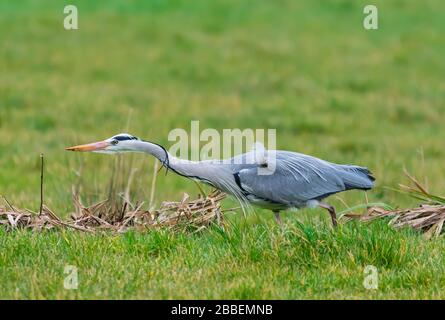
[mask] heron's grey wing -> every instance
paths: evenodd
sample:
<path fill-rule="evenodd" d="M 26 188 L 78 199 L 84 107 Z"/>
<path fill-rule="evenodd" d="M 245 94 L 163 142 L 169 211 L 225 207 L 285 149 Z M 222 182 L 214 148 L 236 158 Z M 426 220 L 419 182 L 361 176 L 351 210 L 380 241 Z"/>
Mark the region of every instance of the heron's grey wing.
<path fill-rule="evenodd" d="M 242 169 L 236 174 L 240 186 L 246 193 L 266 200 L 291 206 L 304 204 L 307 200 L 320 199 L 332 194 L 345 190 L 345 184 L 335 164 L 330 163 L 313 157 L 297 153 L 282 151 L 277 151 L 275 171 L 269 175 L 260 175 L 257 168 L 248 168 Z"/>

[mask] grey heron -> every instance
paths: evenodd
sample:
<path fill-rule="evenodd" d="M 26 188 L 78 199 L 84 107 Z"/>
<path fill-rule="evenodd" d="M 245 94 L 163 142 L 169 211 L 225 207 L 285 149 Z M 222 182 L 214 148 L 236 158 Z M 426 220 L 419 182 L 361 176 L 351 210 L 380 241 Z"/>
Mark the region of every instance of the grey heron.
<path fill-rule="evenodd" d="M 354 165 L 344 165 L 328 162 L 309 155 L 289 151 L 273 150 L 261 150 L 265 153 L 258 156 L 258 149 L 224 160 L 215 160 L 193 161 L 178 158 L 172 155 L 161 145 L 140 139 L 130 134 L 122 133 L 105 140 L 93 143 L 66 148 L 65 150 L 113 154 L 124 152 L 141 152 L 149 154 L 157 158 L 165 168 L 185 177 L 203 182 L 234 196 L 239 201 L 272 210 L 278 223 L 281 223 L 279 212 L 291 208 L 313 207 L 318 206 L 325 209 L 329 212 L 333 226 L 337 225 L 336 213 L 334 207 L 322 201 L 329 196 L 344 191 L 353 189 L 368 190 L 373 187 L 375 179 L 367 168 Z M 260 169 L 268 170 L 270 158 L 268 153 L 273 154 L 274 167 L 272 171 L 262 174 L 258 174 Z"/>

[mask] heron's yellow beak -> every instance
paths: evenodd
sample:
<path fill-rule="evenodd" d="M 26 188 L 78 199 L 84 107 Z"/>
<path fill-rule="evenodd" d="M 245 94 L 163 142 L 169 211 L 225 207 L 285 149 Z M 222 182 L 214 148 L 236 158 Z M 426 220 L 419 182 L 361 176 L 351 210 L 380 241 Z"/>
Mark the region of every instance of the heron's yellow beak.
<path fill-rule="evenodd" d="M 98 142 L 87 144 L 70 147 L 65 148 L 65 150 L 70 151 L 74 151 L 87 152 L 103 150 L 104 149 L 110 145 L 109 142 L 105 141 L 102 141 Z"/>

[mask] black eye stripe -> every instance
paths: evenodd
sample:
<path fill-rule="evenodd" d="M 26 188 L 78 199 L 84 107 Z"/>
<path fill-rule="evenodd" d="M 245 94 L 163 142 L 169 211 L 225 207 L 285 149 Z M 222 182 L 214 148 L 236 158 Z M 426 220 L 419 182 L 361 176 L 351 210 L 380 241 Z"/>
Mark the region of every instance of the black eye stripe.
<path fill-rule="evenodd" d="M 138 138 L 131 136 L 116 136 L 112 138 L 119 141 L 134 140 L 138 140 Z"/>

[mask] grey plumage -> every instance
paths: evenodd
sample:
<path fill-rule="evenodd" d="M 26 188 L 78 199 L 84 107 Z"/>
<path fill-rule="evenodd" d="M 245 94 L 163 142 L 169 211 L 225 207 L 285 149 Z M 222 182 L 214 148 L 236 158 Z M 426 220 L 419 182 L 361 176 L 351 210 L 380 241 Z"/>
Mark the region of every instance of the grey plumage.
<path fill-rule="evenodd" d="M 299 208 L 318 205 L 328 210 L 331 216 L 333 224 L 336 225 L 335 209 L 320 201 L 333 194 L 352 189 L 367 190 L 374 186 L 374 178 L 368 168 L 352 165 L 342 165 L 329 162 L 311 156 L 289 151 L 267 151 L 261 147 L 230 159 L 222 160 L 200 161 L 195 162 L 177 158 L 170 154 L 160 145 L 140 139 L 128 134 L 119 134 L 109 139 L 96 143 L 68 148 L 73 151 L 90 151 L 104 153 L 135 152 L 144 152 L 152 155 L 159 159 L 166 168 L 180 175 L 206 183 L 232 195 L 240 202 L 243 208 L 250 204 L 274 210 L 277 221 L 281 222 L 278 211 L 290 208 Z M 271 170 L 266 174 L 260 174 L 258 170 Z"/>
<path fill-rule="evenodd" d="M 242 168 L 238 173 L 241 187 L 250 194 L 270 202 L 272 207 L 284 208 L 289 207 L 296 207 L 298 208 L 306 206 L 308 201 L 313 200 L 319 201 L 333 194 L 343 191 L 353 189 L 358 189 L 367 190 L 373 187 L 373 179 L 366 168 L 356 166 L 342 165 L 327 162 L 314 157 L 286 151 L 277 151 L 276 170 L 272 175 L 258 175 L 256 168 Z"/>
<path fill-rule="evenodd" d="M 299 208 L 319 205 L 329 210 L 332 217 L 333 207 L 323 204 L 321 201 L 331 195 L 344 191 L 353 189 L 368 190 L 374 186 L 374 178 L 368 168 L 352 165 L 343 165 L 332 163 L 310 156 L 299 153 L 286 151 L 274 151 L 275 159 L 275 166 L 272 174 L 266 175 L 259 174 L 258 170 L 266 165 L 263 163 L 248 161 L 256 156 L 253 151 L 227 160 L 192 162 L 175 158 L 168 154 L 171 169 L 184 176 L 205 182 L 234 196 L 238 199 L 244 208 L 247 203 L 264 208 L 270 209 L 276 212 L 290 208 Z M 335 216 L 332 223 L 336 224 Z"/>

